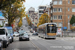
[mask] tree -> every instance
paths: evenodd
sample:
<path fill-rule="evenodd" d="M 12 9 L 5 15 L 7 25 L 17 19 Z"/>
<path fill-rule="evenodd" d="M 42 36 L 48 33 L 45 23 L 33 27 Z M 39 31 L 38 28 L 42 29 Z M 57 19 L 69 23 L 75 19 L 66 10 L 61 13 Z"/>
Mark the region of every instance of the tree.
<path fill-rule="evenodd" d="M 50 22 L 50 18 L 49 18 L 48 14 L 44 13 L 44 15 L 43 13 L 39 19 L 39 24 L 38 22 L 37 27 L 42 24 Z"/>
<path fill-rule="evenodd" d="M 26 1 L 24 0 L 0 0 L 0 8 L 1 10 L 5 8 L 9 5 L 11 5 L 15 2 L 18 1 L 18 3 L 21 3 L 19 1 Z"/>
<path fill-rule="evenodd" d="M 17 0 L 12 4 L 11 2 L 13 1 L 9 2 L 11 3 L 11 5 L 7 5 L 5 9 L 4 7 L 3 13 L 4 17 L 8 19 L 8 25 L 11 26 L 11 25 L 15 19 L 19 17 L 20 18 L 21 16 L 21 18 L 25 16 L 25 7 L 23 6 L 23 2 L 21 2 L 25 0 Z M 7 15 L 8 15 L 8 16 L 7 17 Z"/>
<path fill-rule="evenodd" d="M 18 27 L 21 27 L 22 25 L 22 18 L 20 18 L 20 20 L 18 24 Z"/>
<path fill-rule="evenodd" d="M 74 22 L 75 24 L 75 16 L 73 14 L 72 17 L 70 21 L 71 26 Z"/>
<path fill-rule="evenodd" d="M 27 14 L 26 17 L 29 27 L 30 26 L 31 26 L 32 23 Z"/>

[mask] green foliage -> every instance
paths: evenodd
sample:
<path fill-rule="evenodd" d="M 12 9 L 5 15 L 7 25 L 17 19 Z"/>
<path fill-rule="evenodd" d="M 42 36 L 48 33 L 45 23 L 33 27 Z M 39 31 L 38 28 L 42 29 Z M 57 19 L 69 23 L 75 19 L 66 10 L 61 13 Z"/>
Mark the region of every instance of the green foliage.
<path fill-rule="evenodd" d="M 50 22 L 50 18 L 49 18 L 48 14 L 44 13 L 44 15 L 43 13 L 39 19 L 39 24 L 38 22 L 37 27 L 42 24 Z"/>
<path fill-rule="evenodd" d="M 71 26 L 74 22 L 75 24 L 75 16 L 73 14 L 72 17 L 70 21 Z"/>
<path fill-rule="evenodd" d="M 23 6 L 23 2 L 21 2 L 26 0 L 21 0 L 23 1 L 19 0 L 11 0 L 11 2 L 6 1 L 9 3 L 11 3 L 7 5 L 3 10 L 4 10 L 3 13 L 4 17 L 8 19 L 8 25 L 11 26 L 11 25 L 16 18 L 21 18 L 25 16 L 25 7 Z M 7 17 L 7 15 L 8 15 L 8 16 Z"/>
<path fill-rule="evenodd" d="M 3 27 L 1 24 L 0 27 Z"/>
<path fill-rule="evenodd" d="M 26 17 L 29 27 L 30 26 L 31 26 L 32 23 L 27 14 Z"/>
<path fill-rule="evenodd" d="M 21 27 L 22 25 L 22 18 L 20 18 L 20 20 L 18 24 L 18 27 Z"/>
<path fill-rule="evenodd" d="M 0 9 L 4 9 L 5 8 L 9 5 L 11 5 L 15 2 L 21 3 L 19 2 L 24 1 L 26 0 L 0 0 Z"/>

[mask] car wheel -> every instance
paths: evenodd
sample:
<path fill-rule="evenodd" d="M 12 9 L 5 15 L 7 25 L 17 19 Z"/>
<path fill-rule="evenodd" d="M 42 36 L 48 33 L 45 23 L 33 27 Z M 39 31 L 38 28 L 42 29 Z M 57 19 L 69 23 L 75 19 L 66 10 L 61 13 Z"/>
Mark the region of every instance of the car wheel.
<path fill-rule="evenodd" d="M 2 46 L 1 48 L 0 46 L 0 50 L 3 50 Z"/>
<path fill-rule="evenodd" d="M 7 44 L 6 44 L 2 46 L 5 48 L 7 48 Z"/>
<path fill-rule="evenodd" d="M 12 37 L 12 43 L 14 41 Z"/>
<path fill-rule="evenodd" d="M 29 38 L 26 40 L 29 41 Z"/>
<path fill-rule="evenodd" d="M 12 40 L 9 42 L 12 43 Z"/>
<path fill-rule="evenodd" d="M 23 39 L 19 38 L 19 42 L 20 41 Z"/>

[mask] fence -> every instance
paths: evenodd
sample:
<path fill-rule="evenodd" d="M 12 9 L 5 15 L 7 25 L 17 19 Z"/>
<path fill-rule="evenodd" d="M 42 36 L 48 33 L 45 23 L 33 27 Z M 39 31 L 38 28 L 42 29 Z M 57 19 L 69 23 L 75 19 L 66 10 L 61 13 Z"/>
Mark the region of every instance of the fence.
<path fill-rule="evenodd" d="M 75 37 L 75 32 L 68 31 L 64 31 L 62 36 L 67 37 Z"/>
<path fill-rule="evenodd" d="M 57 37 L 75 37 L 75 32 L 69 31 L 63 31 L 62 35 L 57 35 Z"/>

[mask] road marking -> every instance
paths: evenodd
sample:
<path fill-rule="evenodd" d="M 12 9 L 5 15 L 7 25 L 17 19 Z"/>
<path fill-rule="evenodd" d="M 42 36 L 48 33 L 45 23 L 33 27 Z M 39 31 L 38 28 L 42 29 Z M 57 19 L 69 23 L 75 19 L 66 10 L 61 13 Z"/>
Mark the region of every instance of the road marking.
<path fill-rule="evenodd" d="M 33 45 L 35 47 L 39 50 L 42 50 L 40 48 L 35 45 L 32 41 L 30 41 Z"/>

